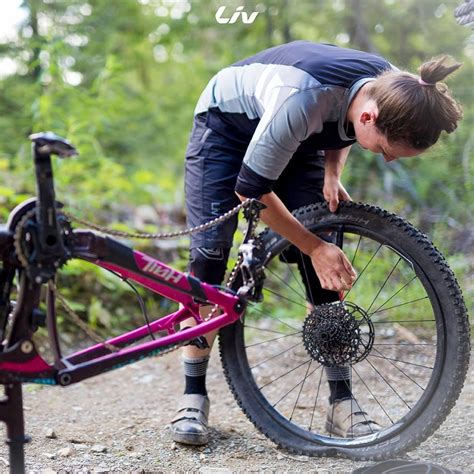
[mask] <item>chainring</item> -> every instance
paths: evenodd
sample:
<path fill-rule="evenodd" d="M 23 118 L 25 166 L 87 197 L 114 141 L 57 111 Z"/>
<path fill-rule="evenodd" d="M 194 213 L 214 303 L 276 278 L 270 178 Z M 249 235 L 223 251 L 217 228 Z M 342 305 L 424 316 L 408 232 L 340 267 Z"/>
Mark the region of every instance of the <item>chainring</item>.
<path fill-rule="evenodd" d="M 34 258 L 34 254 L 35 250 L 31 232 L 29 227 L 36 224 L 36 209 L 34 208 L 24 214 L 19 221 L 14 230 L 14 246 L 16 255 L 22 266 L 26 268 L 31 265 Z M 62 237 L 66 243 L 72 239 L 73 233 L 70 222 L 66 216 L 60 212 L 58 212 L 57 219 Z M 58 266 L 59 269 L 65 262 Z"/>

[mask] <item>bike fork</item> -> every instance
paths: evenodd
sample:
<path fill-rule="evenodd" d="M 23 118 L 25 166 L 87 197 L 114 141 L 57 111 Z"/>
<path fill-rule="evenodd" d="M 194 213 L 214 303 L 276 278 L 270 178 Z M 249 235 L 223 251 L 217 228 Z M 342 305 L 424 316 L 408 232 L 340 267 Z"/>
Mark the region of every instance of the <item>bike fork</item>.
<path fill-rule="evenodd" d="M 23 398 L 22 397 L 22 387 L 21 383 L 15 382 L 8 384 L 4 384 L 5 392 L 5 397 L 0 400 L 0 421 L 5 422 L 7 430 L 7 438 L 6 442 L 9 448 L 10 474 L 25 474 L 24 444 L 31 440 L 24 432 Z"/>

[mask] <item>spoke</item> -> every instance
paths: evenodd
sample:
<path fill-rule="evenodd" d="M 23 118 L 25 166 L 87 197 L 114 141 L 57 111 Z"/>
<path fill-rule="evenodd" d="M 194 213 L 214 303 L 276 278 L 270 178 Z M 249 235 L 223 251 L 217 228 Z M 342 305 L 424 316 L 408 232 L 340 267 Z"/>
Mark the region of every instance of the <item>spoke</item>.
<path fill-rule="evenodd" d="M 350 385 L 349 390 L 351 394 L 352 397 L 353 395 L 353 390 L 352 392 L 353 384 L 352 370 L 352 366 L 351 364 L 350 381 Z M 351 406 L 351 426 L 352 430 L 354 425 L 353 420 L 353 411 Z M 371 430 L 373 434 L 373 430 L 371 428 Z M 352 405 L 352 399 L 351 401 L 351 405 Z M 367 421 L 366 418 L 365 421 Z M 365 419 L 365 414 L 364 417 Z M 346 384 L 347 386 L 347 383 Z"/>
<path fill-rule="evenodd" d="M 401 321 L 396 320 L 380 321 L 372 321 L 373 324 L 380 324 L 399 323 L 410 323 L 429 322 L 433 322 L 436 320 L 434 319 L 430 319 L 426 320 L 421 320 Z"/>
<path fill-rule="evenodd" d="M 306 294 L 304 286 L 301 281 L 301 279 L 296 276 L 292 266 L 291 265 L 287 260 L 285 256 L 282 251 L 281 255 L 282 259 L 287 266 L 293 278 L 297 283 L 301 290 L 303 294 L 304 295 Z M 306 296 L 304 296 L 303 299 L 306 300 Z"/>
<path fill-rule="evenodd" d="M 396 346 L 394 347 L 403 346 L 437 346 L 437 344 L 431 343 L 374 343 L 371 345 L 376 346 Z M 367 347 L 368 341 L 367 339 L 362 339 L 362 341 Z M 381 352 L 377 350 L 379 354 L 383 355 Z M 364 337 L 367 334 L 363 334 Z M 375 347 L 374 350 L 376 350 Z"/>
<path fill-rule="evenodd" d="M 302 252 L 300 250 L 300 256 L 302 263 L 303 268 L 304 270 L 305 276 L 310 293 L 310 303 L 311 303 L 313 310 L 314 308 L 314 304 L 315 300 L 310 283 L 308 282 L 310 282 L 307 271 L 305 262 L 303 256 Z"/>
<path fill-rule="evenodd" d="M 272 405 L 273 409 L 277 405 L 292 392 L 299 386 L 304 383 L 306 379 L 312 376 L 321 366 L 319 366 L 313 370 L 308 377 L 308 369 L 307 370 L 304 378 L 294 386 L 279 399 L 276 403 Z M 289 419 L 291 421 L 295 408 L 295 406 Z M 310 366 L 313 361 L 312 358 L 308 367 L 309 368 Z"/>
<path fill-rule="evenodd" d="M 388 413 L 370 389 L 354 367 L 352 367 L 352 368 L 359 378 L 366 388 L 367 390 L 370 394 L 375 400 L 381 408 L 385 414 L 389 419 L 392 424 L 394 423 L 392 419 Z"/>
<path fill-rule="evenodd" d="M 315 410 L 317 405 L 317 402 L 319 394 L 322 378 L 323 370 L 321 370 L 318 386 L 316 395 L 313 407 L 310 423 L 309 429 L 307 430 L 311 431 L 314 417 Z"/>
<path fill-rule="evenodd" d="M 363 269 L 359 274 L 354 282 L 352 286 L 349 290 L 344 296 L 342 300 L 343 301 L 345 300 L 358 281 L 359 281 L 361 277 L 379 251 L 383 244 L 379 244 L 378 248 L 376 250 L 369 260 L 368 262 Z"/>
<path fill-rule="evenodd" d="M 248 306 L 253 310 L 251 311 L 255 311 L 263 315 L 268 318 L 275 320 L 283 324 L 296 331 L 298 329 L 297 328 L 280 319 L 275 317 L 259 308 L 258 308 L 256 304 L 252 304 Z"/>
<path fill-rule="evenodd" d="M 304 300 L 306 300 L 306 296 L 303 295 L 294 288 L 282 278 L 275 272 L 268 267 L 265 267 L 265 270 L 267 270 L 279 280 L 287 287 L 297 295 L 303 299 Z M 296 278 L 291 270 L 291 272 L 292 274 L 295 279 L 297 279 Z M 287 264 L 288 266 L 290 265 L 288 264 Z"/>
<path fill-rule="evenodd" d="M 382 307 L 384 306 L 391 300 L 408 286 L 415 280 L 417 279 L 417 276 L 414 276 L 409 282 L 405 284 L 398 290 L 389 298 L 373 312 L 371 313 L 368 312 L 369 316 L 376 313 L 381 310 Z"/>
<path fill-rule="evenodd" d="M 335 403 L 332 404 L 331 415 L 331 424 L 333 424 L 334 417 Z M 332 438 L 332 429 L 330 433 L 330 438 Z M 352 413 L 351 414 L 352 416 Z"/>
<path fill-rule="evenodd" d="M 290 347 L 284 350 L 279 353 L 268 358 L 262 361 L 255 365 L 250 367 L 251 371 L 252 370 L 269 361 L 289 351 L 295 347 L 301 344 L 303 344 L 303 342 L 297 342 L 297 343 Z"/>
<path fill-rule="evenodd" d="M 312 360 L 307 368 L 305 376 L 303 380 L 294 406 L 290 417 L 290 422 L 292 419 L 296 408 L 303 389 L 305 383 L 308 377 L 308 373 L 312 364 Z M 321 365 L 311 373 L 310 376 L 320 367 L 321 367 Z"/>
<path fill-rule="evenodd" d="M 276 334 L 288 335 L 288 334 L 283 332 L 271 329 L 263 328 L 249 325 L 245 324 L 244 327 L 247 328 L 258 330 L 264 332 L 268 332 Z M 300 332 L 302 331 L 297 331 Z"/>
<path fill-rule="evenodd" d="M 262 386 L 258 387 L 259 389 L 260 390 L 264 388 L 282 378 L 289 374 L 295 370 L 311 361 L 313 359 L 308 359 L 308 360 L 298 365 L 287 372 L 279 376 L 271 381 L 267 383 Z"/>
<path fill-rule="evenodd" d="M 288 301 L 296 305 L 303 307 L 307 312 L 307 308 L 306 305 L 302 305 L 302 304 L 286 297 L 279 294 L 274 291 L 269 289 L 270 288 L 263 288 L 263 290 L 275 295 L 276 296 L 280 298 Z"/>
<path fill-rule="evenodd" d="M 388 346 L 436 346 L 436 344 L 432 343 L 375 343 L 372 345 L 377 346 L 383 345 Z"/>
<path fill-rule="evenodd" d="M 353 267 L 355 266 L 355 262 L 356 256 L 358 252 L 362 237 L 360 234 L 359 237 L 357 244 L 356 249 L 352 257 L 351 264 L 352 268 Z M 347 295 L 343 295 L 342 300 L 343 301 L 344 301 Z"/>
<path fill-rule="evenodd" d="M 379 310 L 373 312 L 368 315 L 371 316 L 377 313 L 385 311 L 406 305 L 415 303 L 419 301 L 421 301 L 425 299 L 428 299 L 428 296 L 424 296 L 426 297 L 419 298 L 408 302 L 402 303 L 398 305 L 392 306 L 388 308 L 383 309 L 379 311 Z"/>
<path fill-rule="evenodd" d="M 389 273 L 382 285 L 378 291 L 372 302 L 367 310 L 367 313 L 369 313 L 371 308 L 382 291 L 386 284 L 390 278 L 401 260 L 401 258 L 400 256 L 398 260 L 396 263 Z"/>
<path fill-rule="evenodd" d="M 406 373 L 393 362 L 392 359 L 386 357 L 379 351 L 375 348 L 372 349 L 377 352 L 381 357 L 385 359 L 399 371 L 415 384 L 423 391 L 425 390 L 425 389 Z"/>
<path fill-rule="evenodd" d="M 393 361 L 403 363 L 409 365 L 415 366 L 427 369 L 432 370 L 435 368 L 433 367 L 427 366 L 420 364 L 418 364 L 401 360 L 378 355 L 378 356 L 371 353 L 370 355 L 369 353 L 369 357 L 375 357 L 384 359 L 388 361 Z"/>
<path fill-rule="evenodd" d="M 359 239 L 357 244 L 356 249 L 352 258 L 351 265 L 354 266 L 355 259 L 359 248 L 362 237 L 363 236 L 359 235 Z"/>
<path fill-rule="evenodd" d="M 383 376 L 371 362 L 370 362 L 367 357 L 365 360 L 374 370 L 382 379 L 391 389 L 404 404 L 411 410 L 411 408 L 408 404 L 399 394 L 393 387 Z"/>
<path fill-rule="evenodd" d="M 299 332 L 290 334 L 288 334 L 271 339 L 256 343 L 245 346 L 246 349 L 249 348 L 275 341 L 281 339 L 288 337 L 293 336 L 302 332 L 300 330 Z"/>

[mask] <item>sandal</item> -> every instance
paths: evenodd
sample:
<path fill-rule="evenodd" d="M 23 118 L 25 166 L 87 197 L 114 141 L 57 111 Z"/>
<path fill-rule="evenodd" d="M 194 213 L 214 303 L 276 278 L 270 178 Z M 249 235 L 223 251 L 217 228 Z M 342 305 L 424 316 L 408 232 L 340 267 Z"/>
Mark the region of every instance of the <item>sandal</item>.
<path fill-rule="evenodd" d="M 184 444 L 191 445 L 203 445 L 207 443 L 209 438 L 208 421 L 210 402 L 208 396 L 197 394 L 184 394 L 179 401 L 178 410 L 171 423 L 171 432 L 173 441 Z"/>
<path fill-rule="evenodd" d="M 369 418 L 368 412 L 363 411 L 357 401 L 353 398 L 346 398 L 339 400 L 335 400 L 333 404 L 329 404 L 327 413 L 326 430 L 332 435 L 347 438 L 353 438 L 373 434 L 380 431 L 380 425 Z"/>

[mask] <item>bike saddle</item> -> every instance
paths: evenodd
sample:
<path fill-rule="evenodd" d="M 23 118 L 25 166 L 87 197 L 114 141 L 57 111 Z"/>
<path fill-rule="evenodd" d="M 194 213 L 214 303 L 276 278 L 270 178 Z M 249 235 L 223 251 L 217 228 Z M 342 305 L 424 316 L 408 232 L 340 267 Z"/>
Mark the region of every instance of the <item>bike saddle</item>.
<path fill-rule="evenodd" d="M 77 150 L 65 139 L 57 135 L 52 132 L 48 131 L 49 132 L 41 132 L 29 135 L 30 140 L 38 147 L 41 153 L 51 154 L 55 154 L 62 158 L 73 156 L 78 154 Z"/>

